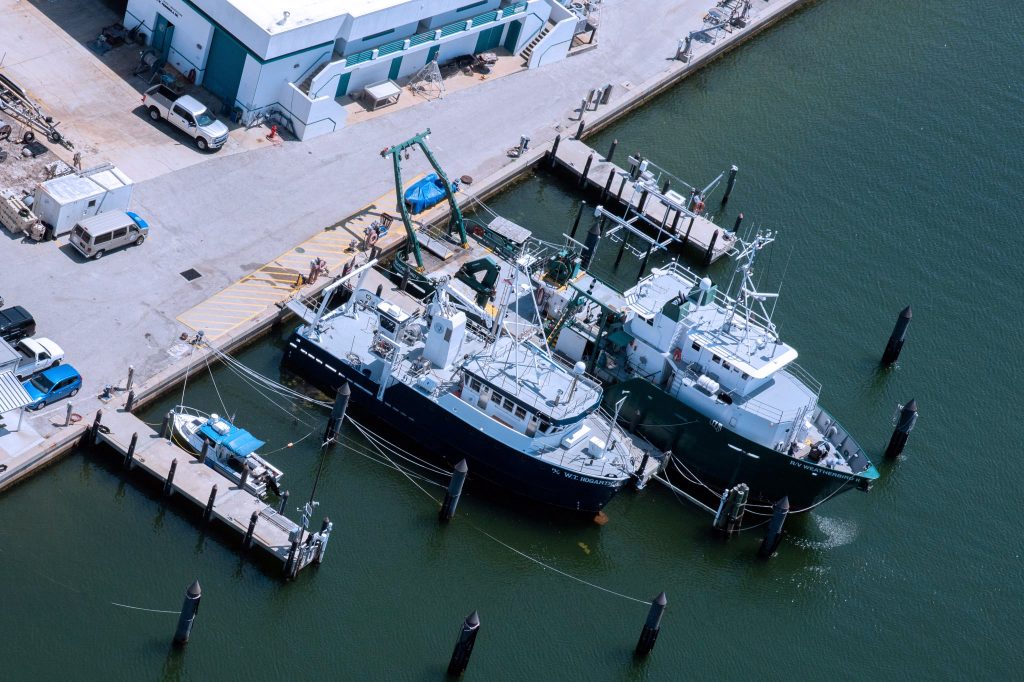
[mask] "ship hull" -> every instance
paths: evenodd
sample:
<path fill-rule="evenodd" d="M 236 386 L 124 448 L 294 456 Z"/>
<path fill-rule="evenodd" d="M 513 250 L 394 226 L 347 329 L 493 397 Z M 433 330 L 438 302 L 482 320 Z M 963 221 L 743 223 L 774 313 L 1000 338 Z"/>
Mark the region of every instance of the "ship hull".
<path fill-rule="evenodd" d="M 471 478 L 479 478 L 516 495 L 560 508 L 589 513 L 600 511 L 630 480 L 625 478 L 603 480 L 567 471 L 502 444 L 468 425 L 419 392 L 401 383 L 389 387 L 380 402 L 376 397 L 379 385 L 297 333 L 292 335 L 283 359 L 283 366 L 332 396 L 346 379 L 352 388 L 351 408 L 363 419 L 385 427 L 404 441 L 412 442 L 454 467 L 462 458 L 467 461 Z M 337 373 L 327 371 L 316 359 L 338 368 Z"/>
<path fill-rule="evenodd" d="M 719 489 L 745 483 L 750 487 L 752 497 L 762 502 L 771 503 L 787 495 L 793 512 L 802 511 L 851 489 L 867 490 L 871 479 L 860 476 L 824 468 L 794 458 L 751 441 L 725 428 L 715 428 L 712 421 L 645 380 L 633 379 L 609 388 L 605 399 L 606 408 L 620 398 L 622 390 L 631 392 L 620 413 L 632 429 L 662 449 L 671 451 L 682 472 L 671 466 L 667 469 L 674 482 L 686 483 L 683 473 L 687 470 L 705 484 Z"/>

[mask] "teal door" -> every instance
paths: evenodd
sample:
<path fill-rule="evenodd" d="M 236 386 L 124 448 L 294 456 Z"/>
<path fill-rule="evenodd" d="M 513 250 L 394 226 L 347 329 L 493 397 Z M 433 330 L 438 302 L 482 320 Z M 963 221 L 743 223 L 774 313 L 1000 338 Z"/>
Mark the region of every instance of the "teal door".
<path fill-rule="evenodd" d="M 515 49 L 522 27 L 522 21 L 515 21 L 510 23 L 503 47 L 511 53 L 515 54 Z"/>
<path fill-rule="evenodd" d="M 401 56 L 394 59 L 391 63 L 389 74 L 389 79 L 393 80 L 397 79 L 400 71 L 402 60 Z"/>
<path fill-rule="evenodd" d="M 431 47 L 428 51 L 426 63 L 436 60 L 440 49 L 440 45 L 436 45 Z"/>
<path fill-rule="evenodd" d="M 228 108 L 234 105 L 245 61 L 246 52 L 243 46 L 218 27 L 215 27 L 202 86 L 223 100 Z"/>
<path fill-rule="evenodd" d="M 351 72 L 347 72 L 342 74 L 339 78 L 338 86 L 337 88 L 335 97 L 341 97 L 347 94 L 348 87 L 351 75 Z"/>
<path fill-rule="evenodd" d="M 504 27 L 500 25 L 495 27 L 481 31 L 478 37 L 474 53 L 481 53 L 495 48 L 500 44 L 501 34 Z"/>
<path fill-rule="evenodd" d="M 174 25 L 169 20 L 158 12 L 152 36 L 151 47 L 165 62 L 168 58 L 174 31 Z"/>

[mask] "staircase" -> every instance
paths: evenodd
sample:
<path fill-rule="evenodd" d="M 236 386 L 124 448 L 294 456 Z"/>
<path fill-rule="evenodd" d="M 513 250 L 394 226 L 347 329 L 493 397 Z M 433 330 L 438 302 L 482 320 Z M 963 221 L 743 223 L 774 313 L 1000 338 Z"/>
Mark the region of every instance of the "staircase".
<path fill-rule="evenodd" d="M 549 33 L 554 24 L 548 22 L 545 26 L 520 53 L 520 55 L 524 60 L 524 65 L 528 65 L 534 49 Z"/>

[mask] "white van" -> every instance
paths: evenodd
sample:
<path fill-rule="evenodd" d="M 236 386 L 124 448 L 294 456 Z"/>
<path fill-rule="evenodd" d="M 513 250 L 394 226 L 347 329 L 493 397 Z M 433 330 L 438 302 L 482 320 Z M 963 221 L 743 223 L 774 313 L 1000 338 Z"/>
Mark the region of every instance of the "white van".
<path fill-rule="evenodd" d="M 149 227 L 147 222 L 134 213 L 125 211 L 111 211 L 79 221 L 71 232 L 70 242 L 84 257 L 98 259 L 111 250 L 131 244 L 141 245 L 147 236 Z"/>

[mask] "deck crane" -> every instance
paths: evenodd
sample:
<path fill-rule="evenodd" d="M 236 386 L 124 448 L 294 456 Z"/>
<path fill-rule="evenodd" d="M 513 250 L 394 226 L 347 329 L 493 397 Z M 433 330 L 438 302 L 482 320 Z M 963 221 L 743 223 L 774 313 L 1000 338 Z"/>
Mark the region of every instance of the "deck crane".
<path fill-rule="evenodd" d="M 433 155 L 426 142 L 431 132 L 429 128 L 424 131 L 401 143 L 382 150 L 381 156 L 385 158 L 390 154 L 393 162 L 397 202 L 416 262 L 416 267 L 419 272 L 423 272 L 424 266 L 420 247 L 404 197 L 401 169 L 401 155 L 403 151 L 418 145 L 443 184 L 450 209 L 448 228 L 449 235 L 458 229 L 460 242 L 463 248 L 469 248 L 468 238 L 462 214 L 457 202 L 448 177 Z"/>

